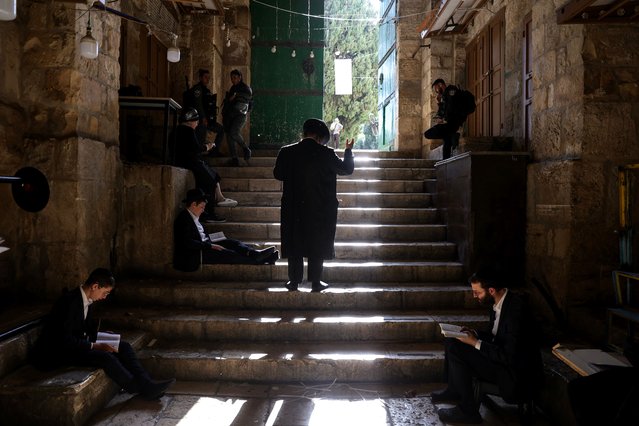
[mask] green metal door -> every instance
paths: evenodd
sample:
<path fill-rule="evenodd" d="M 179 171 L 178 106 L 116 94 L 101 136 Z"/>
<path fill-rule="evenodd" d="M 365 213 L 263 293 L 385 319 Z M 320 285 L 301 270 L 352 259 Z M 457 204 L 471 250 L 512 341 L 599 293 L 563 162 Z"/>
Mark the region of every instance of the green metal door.
<path fill-rule="evenodd" d="M 321 17 L 324 13 L 324 1 L 296 0 L 261 0 L 261 3 L 251 2 L 251 11 L 253 37 L 252 44 L 251 82 L 254 93 L 254 108 L 251 114 L 251 144 L 256 146 L 275 145 L 285 145 L 299 140 L 303 121 L 311 117 L 322 118 L 323 90 L 324 23 Z"/>

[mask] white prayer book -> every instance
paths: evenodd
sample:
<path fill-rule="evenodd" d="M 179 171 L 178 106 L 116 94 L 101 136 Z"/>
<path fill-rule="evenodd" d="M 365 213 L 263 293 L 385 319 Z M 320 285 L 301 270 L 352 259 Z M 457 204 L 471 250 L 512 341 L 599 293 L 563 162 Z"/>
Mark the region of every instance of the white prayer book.
<path fill-rule="evenodd" d="M 459 337 L 465 337 L 468 335 L 466 332 L 462 332 L 462 326 L 444 323 L 439 323 L 440 328 L 441 330 L 441 334 L 446 337 L 450 337 L 454 338 Z"/>
<path fill-rule="evenodd" d="M 119 347 L 121 335 L 119 334 L 104 332 L 98 332 L 95 344 L 104 343 L 116 349 L 116 351 Z"/>
<path fill-rule="evenodd" d="M 227 239 L 227 238 L 222 231 L 218 232 L 215 232 L 208 235 L 211 242 L 216 242 L 221 241 Z"/>

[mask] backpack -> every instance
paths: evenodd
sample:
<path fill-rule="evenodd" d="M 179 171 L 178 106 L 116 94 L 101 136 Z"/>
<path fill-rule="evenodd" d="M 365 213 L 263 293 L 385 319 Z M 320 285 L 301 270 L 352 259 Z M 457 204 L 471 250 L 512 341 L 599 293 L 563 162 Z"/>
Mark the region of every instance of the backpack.
<path fill-rule="evenodd" d="M 456 103 L 459 108 L 459 112 L 466 116 L 472 113 L 476 110 L 476 105 L 475 96 L 469 90 L 459 89 L 455 95 L 456 99 Z"/>

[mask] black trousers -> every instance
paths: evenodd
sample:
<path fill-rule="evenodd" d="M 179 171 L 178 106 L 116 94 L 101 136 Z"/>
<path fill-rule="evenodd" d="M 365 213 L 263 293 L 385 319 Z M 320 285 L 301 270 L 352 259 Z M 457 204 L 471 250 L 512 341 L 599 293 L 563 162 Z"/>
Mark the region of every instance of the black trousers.
<path fill-rule="evenodd" d="M 202 251 L 202 264 L 258 264 L 250 254 L 254 249 L 240 241 L 232 239 L 227 239 L 213 243 L 224 247 L 224 250 L 207 249 Z"/>
<path fill-rule="evenodd" d="M 288 256 L 288 273 L 289 281 L 296 283 L 301 283 L 303 280 L 304 265 L 302 256 Z M 319 283 L 321 280 L 324 259 L 320 258 L 310 257 L 308 259 L 308 281 L 312 283 Z"/>
<path fill-rule="evenodd" d="M 512 381 L 510 374 L 504 367 L 491 361 L 479 351 L 473 347 L 454 338 L 445 338 L 445 375 L 447 376 L 448 388 L 459 395 L 461 400 L 459 406 L 465 412 L 471 414 L 478 413 L 479 407 L 479 403 L 474 399 L 473 377 L 477 377 L 483 381 L 494 383 L 501 386 L 508 381 Z"/>
<path fill-rule="evenodd" d="M 452 150 L 454 139 L 458 130 L 462 123 L 456 122 L 448 122 L 444 123 L 441 123 L 434 126 L 427 130 L 424 134 L 425 138 L 430 139 L 443 139 L 443 159 L 450 158 Z"/>
<path fill-rule="evenodd" d="M 129 392 L 134 393 L 139 392 L 141 387 L 150 381 L 150 377 L 139 361 L 131 345 L 127 342 L 121 341 L 117 353 L 112 353 L 95 350 L 90 350 L 74 356 L 69 360 L 68 364 L 72 365 L 102 368 L 108 376 L 122 388 Z"/>

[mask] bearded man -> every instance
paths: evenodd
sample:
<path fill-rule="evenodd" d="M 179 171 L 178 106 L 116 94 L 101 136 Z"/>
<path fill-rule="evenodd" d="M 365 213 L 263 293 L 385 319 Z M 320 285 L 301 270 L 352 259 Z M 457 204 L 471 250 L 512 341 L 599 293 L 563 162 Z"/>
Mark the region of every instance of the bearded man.
<path fill-rule="evenodd" d="M 492 307 L 490 314 L 490 326 L 488 331 L 478 331 L 467 328 L 461 329 L 467 333 L 465 337 L 445 338 L 445 369 L 448 385 L 444 391 L 430 395 L 433 403 L 452 402 L 459 403 L 455 407 L 438 409 L 438 415 L 443 423 L 481 423 L 482 419 L 479 410 L 480 402 L 475 400 L 473 385 L 474 378 L 497 385 L 504 400 L 519 400 L 530 397 L 530 391 L 536 388 L 542 375 L 542 366 L 540 352 L 525 297 L 506 288 L 495 269 L 484 268 L 471 276 L 470 281 L 474 298 L 483 305 Z"/>

